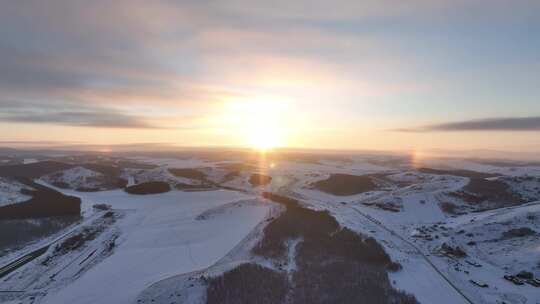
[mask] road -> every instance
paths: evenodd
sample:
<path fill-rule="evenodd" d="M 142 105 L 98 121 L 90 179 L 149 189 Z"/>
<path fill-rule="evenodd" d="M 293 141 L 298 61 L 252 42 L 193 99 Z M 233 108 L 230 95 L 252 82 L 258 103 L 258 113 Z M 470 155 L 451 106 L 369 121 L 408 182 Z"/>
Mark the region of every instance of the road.
<path fill-rule="evenodd" d="M 474 302 L 466 295 L 441 271 L 437 267 L 423 252 L 423 251 L 414 244 L 391 229 L 386 226 L 381 222 L 377 220 L 369 215 L 351 206 L 346 206 L 351 210 L 365 218 L 383 229 L 406 244 L 413 248 L 416 253 L 424 259 L 429 266 L 447 282 L 449 286 L 457 292 L 466 302 L 470 304 L 474 304 Z M 288 196 L 302 200 L 306 199 L 301 195 L 289 189 L 284 189 L 286 190 L 278 194 Z M 306 200 L 318 201 L 324 205 L 327 205 L 327 203 L 313 198 L 310 198 Z"/>
<path fill-rule="evenodd" d="M 373 223 L 377 225 L 402 241 L 407 244 L 415 250 L 432 268 L 435 271 L 463 298 L 466 302 L 470 304 L 474 304 L 474 302 L 467 296 L 455 285 L 449 280 L 443 272 L 441 272 L 423 252 L 423 251 L 414 244 L 383 224 L 379 221 L 351 206 L 350 209 L 359 214 Z"/>
<path fill-rule="evenodd" d="M 33 251 L 18 258 L 6 265 L 0 268 L 0 279 L 12 272 L 16 270 L 35 259 L 44 254 L 52 245 L 70 235 L 81 225 L 77 225 L 68 232 L 64 234 L 47 244 L 43 246 L 38 249 Z"/>
<path fill-rule="evenodd" d="M 53 240 L 39 248 L 31 252 L 17 258 L 11 262 L 0 268 L 0 279 L 11 273 L 42 255 L 53 245 L 61 240 L 74 233 L 78 229 L 83 226 L 87 224 L 103 213 L 104 212 L 97 212 L 91 216 L 70 229 L 65 233 Z"/>
<path fill-rule="evenodd" d="M 27 254 L 21 257 L 1 268 L 0 269 L 0 278 L 1 278 L 5 276 L 23 266 L 33 260 L 42 255 L 49 249 L 50 245 L 45 245 L 47 246 L 42 247 Z"/>

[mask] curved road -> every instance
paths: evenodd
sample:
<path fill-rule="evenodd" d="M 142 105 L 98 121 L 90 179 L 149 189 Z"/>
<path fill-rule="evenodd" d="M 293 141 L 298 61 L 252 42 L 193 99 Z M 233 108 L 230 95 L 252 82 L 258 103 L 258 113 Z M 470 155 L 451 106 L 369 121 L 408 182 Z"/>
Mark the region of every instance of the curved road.
<path fill-rule="evenodd" d="M 385 230 L 391 234 L 407 244 L 411 247 L 436 271 L 455 291 L 461 295 L 466 302 L 470 304 L 474 304 L 474 302 L 467 296 L 455 285 L 444 275 L 418 247 L 411 242 L 406 239 L 389 228 L 387 227 L 379 221 L 353 207 L 349 207 L 349 208 L 367 219 Z"/>

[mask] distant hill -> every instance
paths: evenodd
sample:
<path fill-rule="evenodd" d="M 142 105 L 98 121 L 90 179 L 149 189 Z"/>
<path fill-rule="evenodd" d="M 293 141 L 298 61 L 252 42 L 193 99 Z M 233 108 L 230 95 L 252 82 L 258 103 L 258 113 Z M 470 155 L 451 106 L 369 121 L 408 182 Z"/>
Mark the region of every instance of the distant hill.
<path fill-rule="evenodd" d="M 0 176 L 15 178 L 31 179 L 35 179 L 47 174 L 49 174 L 58 171 L 69 169 L 74 167 L 74 165 L 53 161 L 44 161 L 28 164 L 23 164 L 3 166 L 0 171 Z"/>
<path fill-rule="evenodd" d="M 475 178 L 481 178 L 479 179 L 494 177 L 500 176 L 497 174 L 487 173 L 461 169 L 457 170 L 444 170 L 428 168 L 419 168 L 418 171 L 422 173 L 438 175 L 450 175 L 462 177 Z"/>

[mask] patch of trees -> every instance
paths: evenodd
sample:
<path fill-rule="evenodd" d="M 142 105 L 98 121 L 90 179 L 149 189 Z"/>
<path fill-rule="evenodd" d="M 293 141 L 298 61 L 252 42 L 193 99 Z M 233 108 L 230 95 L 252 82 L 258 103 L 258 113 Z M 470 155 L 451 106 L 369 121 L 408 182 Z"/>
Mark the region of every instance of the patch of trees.
<path fill-rule="evenodd" d="M 196 169 L 188 168 L 176 168 L 172 169 L 168 169 L 170 173 L 177 177 L 181 177 L 195 180 L 206 181 L 207 177 L 205 173 L 200 171 Z"/>
<path fill-rule="evenodd" d="M 104 177 L 100 182 L 101 187 L 106 189 L 123 188 L 127 186 L 128 182 L 127 180 L 121 177 L 123 170 L 124 169 L 118 166 L 95 163 L 83 164 L 82 167 L 102 174 Z M 85 192 L 93 191 L 97 191 L 100 189 L 84 188 L 80 188 L 76 191 L 87 191 Z"/>
<path fill-rule="evenodd" d="M 292 292 L 292 303 L 418 303 L 414 297 L 403 292 L 396 290 L 391 286 L 388 276 L 387 271 L 397 271 L 402 267 L 398 264 L 393 262 L 374 238 L 365 238 L 345 227 L 331 234 L 323 234 L 305 238 L 297 245 L 296 258 L 297 270 L 293 274 L 294 288 Z"/>
<path fill-rule="evenodd" d="M 516 204 L 521 202 L 520 198 L 512 192 L 510 188 L 506 183 L 496 180 L 489 180 L 478 178 L 471 178 L 469 183 L 462 189 L 467 192 L 475 195 L 485 201 L 500 202 L 506 202 Z"/>
<path fill-rule="evenodd" d="M 303 238 L 315 238 L 321 235 L 328 235 L 338 230 L 340 226 L 335 219 L 326 211 L 317 211 L 301 207 L 297 201 L 289 198 L 268 193 L 266 193 L 262 196 L 283 204 L 287 207 L 284 212 L 265 227 L 263 239 L 254 247 L 253 251 L 255 254 L 269 258 L 280 259 L 284 258 L 286 253 L 286 242 L 288 239 Z"/>
<path fill-rule="evenodd" d="M 88 163 L 80 165 L 80 167 L 99 173 L 100 175 L 86 178 L 86 183 L 94 185 L 93 187 L 83 186 L 74 189 L 81 192 L 93 192 L 119 188 L 123 188 L 127 185 L 128 181 L 121 177 L 122 172 L 122 168 L 114 166 L 95 163 Z M 59 188 L 66 189 L 71 189 L 70 185 L 62 180 L 65 171 L 58 171 L 49 175 L 53 185 Z"/>
<path fill-rule="evenodd" d="M 267 270 L 260 266 L 241 266 L 230 272 L 211 280 L 209 285 L 207 303 L 363 303 L 386 304 L 417 304 L 415 297 L 392 288 L 386 271 L 398 271 L 401 265 L 392 262 L 382 247 L 372 238 L 366 238 L 346 228 L 341 228 L 335 219 L 327 211 L 317 211 L 305 208 L 296 200 L 270 193 L 263 193 L 264 197 L 285 205 L 286 209 L 281 215 L 270 222 L 264 230 L 264 236 L 252 250 L 254 254 L 282 262 L 287 256 L 287 243 L 291 238 L 300 240 L 296 246 L 295 260 L 297 268 L 292 274 L 291 281 L 287 281 L 285 273 Z M 278 298 L 269 298 L 268 290 L 272 290 Z M 258 284 L 264 284 L 268 280 L 272 286 L 251 286 Z M 221 302 L 217 295 L 227 300 Z M 217 284 L 220 292 L 216 292 Z M 286 287 L 286 293 L 281 292 Z"/>
<path fill-rule="evenodd" d="M 122 168 L 116 166 L 103 164 L 95 163 L 87 163 L 80 166 L 86 169 L 100 173 L 106 176 L 111 176 L 109 177 L 115 178 L 119 177 L 122 173 Z"/>
<path fill-rule="evenodd" d="M 249 264 L 243 264 L 232 270 L 225 273 L 218 277 L 209 279 L 207 293 L 207 304 L 247 304 L 256 303 L 265 304 L 284 303 L 285 297 L 289 289 L 289 285 L 286 275 L 256 264 L 247 263 Z"/>
<path fill-rule="evenodd" d="M 269 184 L 272 180 L 272 177 L 261 174 L 253 174 L 250 176 L 249 183 L 253 186 L 261 186 Z"/>
<path fill-rule="evenodd" d="M 171 189 L 170 185 L 165 182 L 155 181 L 153 182 L 147 182 L 127 187 L 125 189 L 126 192 L 132 194 L 140 195 L 157 194 L 162 193 L 169 192 Z"/>
<path fill-rule="evenodd" d="M 186 191 L 207 191 L 219 189 L 217 187 L 211 184 L 205 184 L 195 185 L 182 183 L 178 183 L 174 186 L 177 190 Z"/>
<path fill-rule="evenodd" d="M 298 200 L 283 196 L 270 192 L 263 192 L 262 194 L 263 198 L 265 198 L 273 201 L 283 205 L 287 208 L 287 210 L 290 208 L 300 208 L 301 206 Z"/>
<path fill-rule="evenodd" d="M 174 169 L 168 169 L 170 173 L 177 177 L 181 177 L 190 179 L 200 181 L 200 184 L 195 185 L 191 184 L 181 183 L 177 183 L 175 186 L 176 189 L 184 191 L 203 191 L 216 189 L 216 184 L 208 179 L 206 174 L 200 170 L 189 168 L 178 168 Z"/>
<path fill-rule="evenodd" d="M 23 246 L 29 242 L 46 237 L 58 232 L 79 220 L 80 216 L 68 216 L 44 218 L 28 220 L 24 219 L 10 220 L 0 220 L 0 256 L 2 256 L 2 251 L 5 250 L 17 248 Z"/>
<path fill-rule="evenodd" d="M 8 205 L 0 207 L 0 220 L 11 219 L 41 218 L 46 217 L 74 215 L 80 215 L 80 206 L 81 202 L 80 198 L 65 195 L 57 191 L 28 180 L 19 180 L 36 190 L 23 189 L 21 192 L 32 197 L 31 199 L 20 203 Z"/>
<path fill-rule="evenodd" d="M 312 185 L 314 188 L 327 193 L 339 196 L 348 196 L 370 191 L 377 189 L 377 186 L 373 180 L 369 176 L 365 175 L 360 176 L 345 174 L 333 174 L 327 179 L 323 180 L 313 183 Z"/>
<path fill-rule="evenodd" d="M 508 205 L 516 205 L 524 202 L 520 196 L 512 191 L 509 185 L 499 180 L 489 180 L 481 178 L 471 178 L 468 184 L 459 191 L 449 193 L 449 195 L 462 200 L 470 205 L 476 206 L 482 209 L 489 209 L 507 206 Z"/>

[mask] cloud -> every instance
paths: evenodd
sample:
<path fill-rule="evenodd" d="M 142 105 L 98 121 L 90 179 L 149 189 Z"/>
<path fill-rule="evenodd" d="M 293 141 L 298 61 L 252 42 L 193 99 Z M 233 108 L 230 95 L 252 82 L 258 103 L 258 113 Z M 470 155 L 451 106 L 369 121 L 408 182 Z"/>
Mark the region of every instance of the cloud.
<path fill-rule="evenodd" d="M 20 123 L 45 124 L 53 124 L 70 126 L 87 127 L 122 128 L 151 129 L 159 128 L 159 127 L 149 123 L 142 117 L 125 114 L 114 109 L 99 107 L 73 105 L 68 103 L 44 103 L 9 101 L 0 101 L 0 121 Z"/>
<path fill-rule="evenodd" d="M 0 115 L 0 120 L 8 122 L 29 123 L 42 123 L 57 124 L 71 126 L 96 127 L 117 128 L 158 128 L 143 121 L 138 118 L 118 113 L 88 112 L 56 112 L 58 113 L 38 114 L 4 115 Z"/>
<path fill-rule="evenodd" d="M 381 5 L 375 0 L 363 5 L 352 1 L 343 1 L 329 9 L 325 1 L 317 1 L 316 5 L 309 0 L 296 4 L 281 0 L 277 8 L 262 1 L 234 1 L 230 3 L 209 3 L 197 1 L 161 1 L 125 0 L 112 1 L 98 0 L 90 2 L 78 1 L 44 0 L 5 3 L 0 12 L 0 76 L 0 89 L 4 98 L 11 97 L 22 99 L 37 96 L 50 99 L 65 99 L 80 94 L 87 95 L 83 102 L 94 102 L 98 99 L 116 103 L 134 103 L 167 102 L 191 106 L 196 102 L 208 102 L 199 99 L 194 102 L 186 82 L 204 86 L 220 84 L 218 80 L 208 83 L 214 61 L 226 61 L 231 57 L 242 57 L 249 55 L 273 57 L 299 57 L 312 56 L 311 61 L 325 61 L 335 57 L 348 67 L 359 54 L 368 62 L 374 62 L 367 49 L 372 43 L 366 36 L 353 41 L 351 36 L 343 37 L 333 29 L 304 23 L 296 19 L 307 14 L 318 20 L 331 13 L 336 13 L 333 18 L 342 19 L 346 14 L 360 20 L 358 16 L 379 15 L 380 11 L 409 9 L 409 5 Z M 143 96 L 144 100 L 113 98 L 110 93 L 127 92 L 135 96 Z M 414 0 L 417 6 L 426 6 L 426 0 Z M 306 6 L 310 7 L 309 13 L 304 10 Z"/>
<path fill-rule="evenodd" d="M 120 128 L 152 128 L 182 124 L 179 128 L 205 128 L 209 123 L 189 122 L 196 127 L 184 126 L 185 116 L 206 116 L 220 109 L 219 103 L 228 100 L 255 98 L 259 95 L 284 96 L 305 102 L 346 102 L 354 97 L 357 104 L 377 98 L 426 90 L 432 77 L 423 70 L 415 74 L 415 56 L 410 55 L 412 42 L 404 43 L 406 52 L 400 48 L 399 38 L 412 36 L 405 29 L 414 30 L 423 23 L 416 20 L 423 16 L 429 21 L 447 13 L 449 7 L 469 7 L 468 3 L 481 1 L 412 0 L 405 4 L 390 0 L 328 2 L 307 0 L 291 1 L 279 0 L 275 2 L 235 0 L 230 1 L 108 0 L 83 1 L 77 0 L 31 0 L 27 1 L 5 1 L 0 11 L 0 121 Z M 351 107 L 335 107 L 350 113 Z M 477 7 L 485 14 L 486 5 Z M 17 100 L 10 105 L 2 100 Z M 424 80 L 416 75 L 428 75 Z M 437 29 L 436 38 L 441 36 Z"/>
<path fill-rule="evenodd" d="M 391 131 L 404 132 L 448 132 L 471 131 L 540 131 L 540 116 L 536 116 L 532 117 L 502 118 L 492 118 L 471 120 L 436 124 L 413 128 L 405 128 L 395 129 Z"/>

